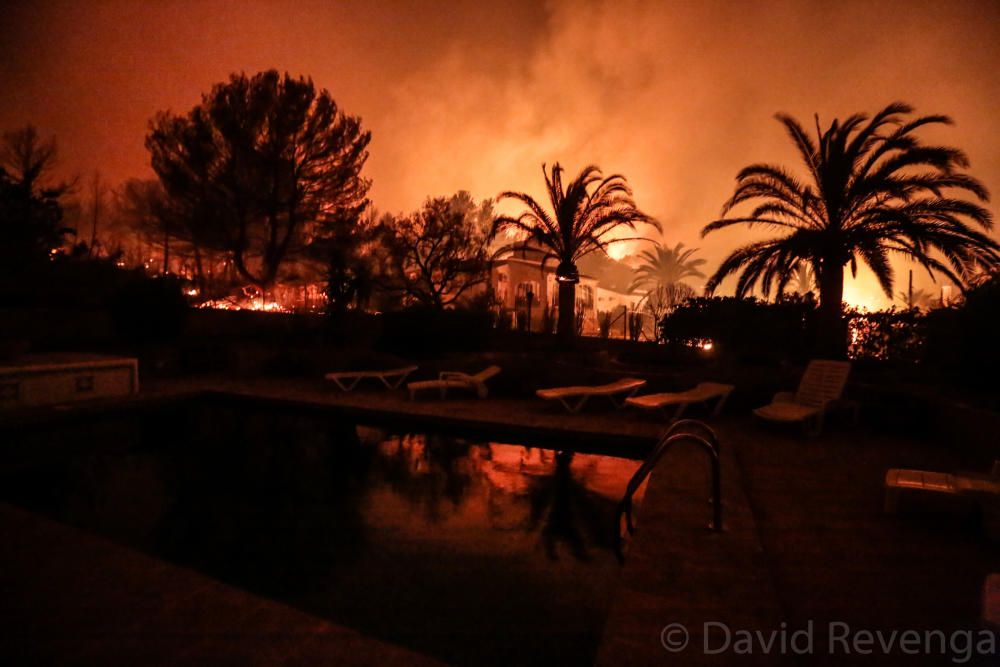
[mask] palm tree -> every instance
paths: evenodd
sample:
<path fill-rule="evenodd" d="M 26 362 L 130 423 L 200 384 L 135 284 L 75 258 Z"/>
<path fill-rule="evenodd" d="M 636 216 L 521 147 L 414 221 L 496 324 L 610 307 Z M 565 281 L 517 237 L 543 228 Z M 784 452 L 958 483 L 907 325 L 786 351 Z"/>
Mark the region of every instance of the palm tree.
<path fill-rule="evenodd" d="M 565 544 L 576 559 L 585 561 L 590 559 L 589 546 L 607 549 L 612 548 L 611 535 L 607 528 L 613 508 L 613 502 L 590 489 L 587 474 L 578 475 L 572 466 L 575 454 L 571 451 L 558 451 L 555 455 L 555 466 L 550 475 L 539 476 L 533 479 L 529 491 L 529 499 L 531 507 L 530 520 L 526 527 L 530 530 L 539 529 L 541 542 L 549 558 L 558 559 L 559 543 Z"/>
<path fill-rule="evenodd" d="M 565 342 L 575 334 L 575 286 L 580 281 L 576 261 L 597 249 L 606 253 L 609 244 L 637 238 L 608 238 L 611 232 L 621 226 L 634 230 L 637 223 L 647 223 L 659 230 L 659 224 L 637 208 L 626 180 L 620 175 L 603 176 L 599 168 L 593 165 L 585 167 L 565 188 L 562 181 L 563 168 L 557 162 L 549 174 L 542 164 L 551 208 L 550 212 L 528 194 L 508 191 L 500 194 L 499 200 L 513 199 L 527 207 L 517 217 L 502 215 L 495 218 L 491 232 L 491 239 L 502 231 L 513 229 L 524 233 L 546 253 L 543 262 L 552 259 L 559 261 L 555 273 L 559 288 L 557 334 Z"/>
<path fill-rule="evenodd" d="M 693 255 L 698 252 L 698 248 L 684 249 L 684 243 L 678 243 L 673 249 L 657 245 L 655 250 L 645 250 L 639 254 L 641 262 L 635 271 L 635 277 L 629 289 L 630 293 L 642 289 L 647 292 L 660 286 L 668 288 L 673 285 L 680 284 L 687 278 L 705 278 L 704 273 L 698 268 L 707 262 L 703 259 L 692 259 Z"/>
<path fill-rule="evenodd" d="M 766 297 L 774 284 L 781 293 L 801 260 L 811 264 L 819 287 L 819 312 L 827 353 L 842 356 L 847 352 L 842 306 L 844 269 L 848 264 L 855 275 L 859 259 L 871 268 L 885 292 L 891 299 L 894 275 L 889 259 L 894 253 L 918 262 L 932 274 L 937 271 L 962 287 L 960 276 L 972 262 L 995 266 L 1000 260 L 1000 246 L 986 234 L 992 227 L 991 212 L 959 195 L 970 194 L 982 202 L 988 202 L 988 192 L 981 182 L 958 170 L 968 166 L 967 156 L 956 148 L 922 144 L 914 133 L 923 126 L 952 123 L 951 119 L 940 114 L 907 119 L 914 109 L 899 102 L 889 105 L 870 118 L 858 113 L 841 122 L 835 119 L 825 132 L 820 129 L 817 116 L 815 140 L 792 116 L 777 114 L 806 165 L 808 177 L 804 182 L 782 166 L 755 163 L 738 173 L 736 191 L 723 207 L 722 218 L 707 225 L 701 235 L 734 225 L 761 225 L 783 232 L 777 237 L 744 245 L 729 255 L 708 282 L 706 291 L 711 292 L 730 274 L 741 272 L 736 287 L 737 297 L 747 294 L 759 280 Z M 746 215 L 725 218 L 739 204 L 755 200 L 756 207 Z"/>
<path fill-rule="evenodd" d="M 913 290 L 913 270 L 908 271 L 908 285 L 907 290 L 898 292 L 897 296 L 909 310 L 917 308 L 923 309 L 929 307 L 933 303 L 933 298 L 931 294 L 922 289 Z"/>
<path fill-rule="evenodd" d="M 924 309 L 930 307 L 934 300 L 932 294 L 922 289 L 918 288 L 913 290 L 901 291 L 897 294 L 897 298 L 909 309 L 915 309 L 913 308 Z"/>
<path fill-rule="evenodd" d="M 797 265 L 791 279 L 790 284 L 792 291 L 802 296 L 815 293 L 816 288 L 816 282 L 815 275 L 810 264 L 804 261 L 800 261 Z"/>

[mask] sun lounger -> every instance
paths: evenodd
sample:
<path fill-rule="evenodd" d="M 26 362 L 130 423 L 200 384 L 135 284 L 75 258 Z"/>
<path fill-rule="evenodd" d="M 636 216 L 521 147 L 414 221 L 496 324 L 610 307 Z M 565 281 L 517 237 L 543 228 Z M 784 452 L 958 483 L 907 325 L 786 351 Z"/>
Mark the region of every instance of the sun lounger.
<path fill-rule="evenodd" d="M 989 474 L 951 474 L 939 472 L 907 469 L 888 469 L 885 478 L 885 493 L 884 508 L 887 513 L 893 513 L 897 511 L 901 494 L 907 492 L 927 495 L 964 496 L 977 501 L 983 505 L 995 502 L 1000 496 L 1000 476 Z"/>
<path fill-rule="evenodd" d="M 407 385 L 412 400 L 418 391 L 433 389 L 438 390 L 442 399 L 446 397 L 447 389 L 457 389 L 474 391 L 480 399 L 489 396 L 486 381 L 499 374 L 502 369 L 498 366 L 493 365 L 475 374 L 467 374 L 459 372 L 441 372 L 437 380 L 432 380 L 412 382 Z"/>
<path fill-rule="evenodd" d="M 633 378 L 625 378 L 608 384 L 592 386 L 577 386 L 543 389 L 537 390 L 536 395 L 546 400 L 558 400 L 571 414 L 579 411 L 591 396 L 605 396 L 616 407 L 621 407 L 622 403 L 618 401 L 616 397 L 628 398 L 646 384 L 646 380 Z"/>
<path fill-rule="evenodd" d="M 829 360 L 814 360 L 809 363 L 796 392 L 780 392 L 774 396 L 771 404 L 754 410 L 754 414 L 765 420 L 779 422 L 802 422 L 808 426 L 812 424 L 811 434 L 818 434 L 822 430 L 824 415 L 833 405 L 841 399 L 851 367 L 850 362 Z"/>
<path fill-rule="evenodd" d="M 671 421 L 679 419 L 683 414 L 689 405 L 709 402 L 713 400 L 717 401 L 713 410 L 714 415 L 720 414 L 723 407 L 734 386 L 732 385 L 709 382 L 702 382 L 692 389 L 681 392 L 650 394 L 630 397 L 625 400 L 625 405 L 647 410 L 658 410 L 669 416 Z"/>
<path fill-rule="evenodd" d="M 371 378 L 379 380 L 389 389 L 397 389 L 411 373 L 417 370 L 418 366 L 408 366 L 400 368 L 384 370 L 369 370 L 334 372 L 326 374 L 325 378 L 332 381 L 342 390 L 346 392 L 352 391 L 362 379 Z"/>

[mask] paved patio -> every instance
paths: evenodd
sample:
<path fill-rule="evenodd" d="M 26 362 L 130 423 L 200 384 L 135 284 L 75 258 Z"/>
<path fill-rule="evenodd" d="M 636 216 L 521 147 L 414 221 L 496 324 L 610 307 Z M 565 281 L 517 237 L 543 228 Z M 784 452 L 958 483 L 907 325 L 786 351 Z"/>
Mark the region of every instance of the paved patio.
<path fill-rule="evenodd" d="M 0 654 L 9 665 L 221 665 L 225 664 L 286 665 L 438 665 L 430 658 L 365 636 L 355 631 L 221 583 L 196 572 L 167 563 L 34 514 L 0 503 L 0 622 L 5 630 L 0 635 Z"/>

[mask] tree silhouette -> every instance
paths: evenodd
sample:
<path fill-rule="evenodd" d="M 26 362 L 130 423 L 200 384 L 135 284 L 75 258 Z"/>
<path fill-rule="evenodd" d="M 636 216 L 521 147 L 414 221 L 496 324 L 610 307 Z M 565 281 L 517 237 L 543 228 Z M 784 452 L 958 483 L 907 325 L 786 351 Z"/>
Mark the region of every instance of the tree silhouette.
<path fill-rule="evenodd" d="M 642 309 L 638 312 L 644 312 L 649 315 L 651 324 L 648 335 L 650 339 L 656 339 L 656 328 L 659 322 L 677 307 L 687 300 L 695 296 L 695 290 L 683 282 L 675 282 L 668 285 L 661 284 L 648 291 L 639 304 Z M 642 324 L 642 333 L 646 332 L 645 322 Z"/>
<path fill-rule="evenodd" d="M 376 211 L 372 208 L 367 208 L 359 219 L 344 218 L 332 221 L 326 228 L 322 237 L 314 244 L 320 257 L 325 258 L 327 267 L 326 284 L 327 310 L 328 314 L 342 314 L 351 307 L 362 308 L 367 305 L 375 288 L 380 270 L 375 253 L 370 250 L 370 246 L 377 244 L 381 232 Z"/>
<path fill-rule="evenodd" d="M 173 244 L 171 240 L 177 238 L 182 224 L 177 211 L 171 207 L 172 201 L 167 195 L 159 181 L 155 179 L 129 179 L 117 190 L 115 198 L 116 216 L 122 224 L 130 230 L 134 238 L 149 249 L 159 249 L 162 257 L 162 272 L 165 276 L 168 272 Z M 145 262 L 147 253 L 139 252 L 138 256 L 140 264 Z"/>
<path fill-rule="evenodd" d="M 419 211 L 404 217 L 387 216 L 382 222 L 380 237 L 385 248 L 387 273 L 382 282 L 388 289 L 404 293 L 410 299 L 423 305 L 438 309 L 454 304 L 471 288 L 486 280 L 486 249 L 489 220 L 492 216 L 491 202 L 486 201 L 476 206 L 467 192 L 460 192 L 450 198 L 441 197 L 427 200 Z"/>
<path fill-rule="evenodd" d="M 886 294 L 891 298 L 894 278 L 889 255 L 898 254 L 917 261 L 930 272 L 940 272 L 958 284 L 966 266 L 974 262 L 997 264 L 1000 246 L 975 226 L 987 231 L 992 228 L 991 214 L 983 207 L 951 193 L 958 191 L 988 202 L 988 192 L 979 181 L 958 170 L 968 166 L 967 156 L 956 148 L 922 144 L 914 132 L 925 126 L 952 123 L 947 116 L 933 115 L 907 119 L 914 109 L 899 102 L 888 105 L 872 117 L 856 113 L 842 122 L 835 119 L 826 131 L 821 130 L 817 116 L 815 140 L 792 116 L 778 114 L 806 166 L 808 179 L 804 182 L 782 166 L 755 163 L 738 173 L 736 191 L 723 207 L 723 217 L 704 227 L 702 235 L 733 225 L 760 225 L 783 232 L 779 237 L 747 244 L 727 256 L 705 288 L 711 293 L 730 274 L 740 272 L 736 287 L 737 297 L 747 294 L 759 280 L 766 297 L 773 285 L 781 293 L 801 260 L 811 265 L 818 281 L 824 352 L 843 357 L 847 345 L 842 302 L 845 265 L 855 274 L 859 259 L 872 269 Z M 747 215 L 725 218 L 735 207 L 749 200 L 758 202 Z"/>
<path fill-rule="evenodd" d="M 17 130 L 3 133 L 3 140 L 0 144 L 0 167 L 7 175 L 11 183 L 25 191 L 39 195 L 58 198 L 70 192 L 74 184 L 69 182 L 49 183 L 52 173 L 57 163 L 58 149 L 54 138 L 44 139 L 40 137 L 36 128 L 30 124 Z"/>
<path fill-rule="evenodd" d="M 228 81 L 217 85 L 185 116 L 160 113 L 151 124 L 146 144 L 152 155 L 152 165 L 179 212 L 203 230 L 199 238 L 229 253 L 240 276 L 265 291 L 277 280 L 282 263 L 293 257 L 304 257 L 316 233 L 333 220 L 354 219 L 367 204 L 366 194 L 371 183 L 360 176 L 371 134 L 362 130 L 360 119 L 343 113 L 326 90 L 317 92 L 310 78 L 293 78 L 271 70 L 251 76 L 233 74 Z"/>
<path fill-rule="evenodd" d="M 391 437 L 387 444 L 396 446 L 379 447 L 374 462 L 382 478 L 393 491 L 416 507 L 422 508 L 424 516 L 431 522 L 439 523 L 462 505 L 483 474 L 478 462 L 471 454 L 472 450 L 485 447 L 465 440 L 432 435 L 406 434 Z"/>
<path fill-rule="evenodd" d="M 0 234 L 4 235 L 0 247 L 0 270 L 15 276 L 27 266 L 43 262 L 62 247 L 66 236 L 74 232 L 63 224 L 62 197 L 70 191 L 72 184 L 64 182 L 50 183 L 51 172 L 55 165 L 57 150 L 54 139 L 42 140 L 33 126 L 29 125 L 21 129 L 4 133 L 0 147 Z"/>
<path fill-rule="evenodd" d="M 88 198 L 86 215 L 89 219 L 90 231 L 88 246 L 88 253 L 90 257 L 99 256 L 101 243 L 99 236 L 99 230 L 107 215 L 107 204 L 108 186 L 104 182 L 99 171 L 95 171 L 87 184 Z"/>
<path fill-rule="evenodd" d="M 576 264 L 582 257 L 599 250 L 606 253 L 609 244 L 636 238 L 609 238 L 610 234 L 621 225 L 634 230 L 637 223 L 647 223 L 660 231 L 659 223 L 638 209 L 632 197 L 632 191 L 624 177 L 616 174 L 604 178 L 599 168 L 593 165 L 587 166 L 565 188 L 562 179 L 563 168 L 557 162 L 549 174 L 543 166 L 551 213 L 528 194 L 508 191 L 501 194 L 499 200 L 512 199 L 527 207 L 518 217 L 500 215 L 494 221 L 491 237 L 510 229 L 522 232 L 546 253 L 546 258 L 558 261 L 556 272 L 559 289 L 557 333 L 565 343 L 575 335 L 575 286 L 580 280 Z"/>
<path fill-rule="evenodd" d="M 692 289 L 683 281 L 688 278 L 704 278 L 704 273 L 698 268 L 706 263 L 706 259 L 692 259 L 698 248 L 684 249 L 684 243 L 678 243 L 675 247 L 669 248 L 658 245 L 655 249 L 642 251 L 639 255 L 641 262 L 635 271 L 635 276 L 629 288 L 630 292 L 642 290 L 647 292 L 660 286 L 668 288 L 673 285 L 682 284 Z"/>

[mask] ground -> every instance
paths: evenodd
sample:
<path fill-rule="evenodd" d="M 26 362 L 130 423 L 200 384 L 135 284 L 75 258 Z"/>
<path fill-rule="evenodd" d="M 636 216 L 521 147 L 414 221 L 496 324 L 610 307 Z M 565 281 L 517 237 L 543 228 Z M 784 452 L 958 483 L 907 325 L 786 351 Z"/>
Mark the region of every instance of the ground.
<path fill-rule="evenodd" d="M 721 437 L 725 531 L 709 531 L 708 468 L 698 450 L 680 447 L 656 467 L 637 519 L 637 533 L 627 546 L 622 582 L 608 618 L 597 661 L 602 665 L 656 664 L 673 659 L 680 664 L 774 664 L 775 656 L 702 655 L 702 627 L 707 620 L 726 624 L 733 629 L 796 630 L 815 623 L 817 649 L 825 654 L 825 624 L 834 621 L 870 631 L 896 629 L 977 629 L 982 582 L 1000 561 L 1000 548 L 981 537 L 973 522 L 882 514 L 882 477 L 889 466 L 952 470 L 964 465 L 949 442 L 890 436 L 837 421 L 819 438 L 804 438 L 798 430 L 770 429 L 740 413 L 713 422 Z M 7 628 L 27 630 L 35 648 L 27 657 L 44 658 L 85 655 L 105 664 L 109 657 L 146 658 L 152 636 L 158 659 L 214 658 L 232 651 L 252 662 L 270 662 L 272 656 L 290 654 L 306 664 L 323 655 L 340 664 L 385 662 L 410 665 L 419 657 L 210 581 L 14 509 L 3 506 L 0 519 L 5 567 L 0 574 L 0 609 Z M 270 399 L 312 403 L 322 408 L 501 432 L 567 439 L 610 454 L 618 442 L 622 453 L 635 454 L 662 430 L 663 424 L 648 416 L 600 409 L 572 416 L 540 401 L 472 398 L 407 400 L 404 393 L 370 389 L 343 395 L 318 380 L 208 380 L 172 381 L 147 388 L 141 402 L 212 388 Z M 792 660 L 804 664 L 922 664 L 911 656 L 839 655 Z M 685 652 L 672 657 L 661 645 L 661 630 L 670 623 L 683 623 L 691 641 Z M 199 641 L 179 648 L 178 633 L 198 634 Z M 74 558 L 37 558 L 35 554 L 74 554 Z M 24 427 L 43 413 L 18 417 Z M 248 605 L 256 611 L 248 616 L 233 612 Z"/>

